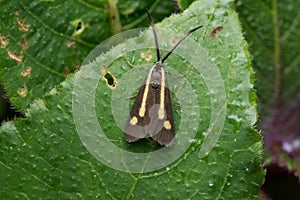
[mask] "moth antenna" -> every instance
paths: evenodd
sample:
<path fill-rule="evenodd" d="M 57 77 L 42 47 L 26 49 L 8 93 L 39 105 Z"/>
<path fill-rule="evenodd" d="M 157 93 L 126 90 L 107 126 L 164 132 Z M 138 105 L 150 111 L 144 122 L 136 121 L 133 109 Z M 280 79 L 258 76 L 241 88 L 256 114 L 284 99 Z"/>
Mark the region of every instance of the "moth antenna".
<path fill-rule="evenodd" d="M 162 59 L 161 62 L 163 63 L 171 54 L 178 46 L 185 38 L 193 32 L 201 28 L 203 26 L 201 25 L 197 27 L 190 30 L 186 33 L 185 34 L 176 44 Z"/>
<path fill-rule="evenodd" d="M 146 10 L 150 23 L 151 26 L 153 31 L 155 42 L 156 48 L 157 58 L 157 62 L 160 61 L 160 53 L 159 49 L 157 36 L 155 27 L 153 19 L 149 11 L 147 10 Z"/>

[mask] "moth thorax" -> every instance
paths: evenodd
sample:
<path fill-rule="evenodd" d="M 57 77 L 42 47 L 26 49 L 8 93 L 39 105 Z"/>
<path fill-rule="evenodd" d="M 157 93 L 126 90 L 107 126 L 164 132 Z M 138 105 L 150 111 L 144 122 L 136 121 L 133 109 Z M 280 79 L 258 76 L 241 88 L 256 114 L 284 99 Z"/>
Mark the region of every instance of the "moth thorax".
<path fill-rule="evenodd" d="M 157 89 L 161 84 L 162 77 L 161 68 L 157 68 L 157 65 L 153 70 L 151 77 L 150 83 L 152 88 L 155 89 Z"/>

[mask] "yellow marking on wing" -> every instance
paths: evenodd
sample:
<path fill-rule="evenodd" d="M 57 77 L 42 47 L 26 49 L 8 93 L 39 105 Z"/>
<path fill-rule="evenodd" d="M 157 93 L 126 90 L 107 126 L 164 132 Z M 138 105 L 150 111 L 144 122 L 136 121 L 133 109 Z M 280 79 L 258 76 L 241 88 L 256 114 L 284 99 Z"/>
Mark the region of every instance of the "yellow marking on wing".
<path fill-rule="evenodd" d="M 140 117 L 144 117 L 146 110 L 146 102 L 149 89 L 150 82 L 151 78 L 152 72 L 155 66 L 155 63 L 149 72 L 147 76 L 147 78 L 144 92 L 142 100 L 142 102 L 141 106 L 139 110 L 139 115 Z"/>
<path fill-rule="evenodd" d="M 169 130 L 173 127 L 172 126 L 169 120 L 166 120 L 164 123 L 164 128 L 168 130 Z"/>
<path fill-rule="evenodd" d="M 158 117 L 159 119 L 163 119 L 165 115 L 164 105 L 165 101 L 164 103 L 165 99 L 165 73 L 163 68 L 161 68 L 161 74 L 162 72 L 161 76 L 162 74 L 161 79 L 161 84 L 160 99 L 160 106 L 158 112 Z"/>
<path fill-rule="evenodd" d="M 138 121 L 137 117 L 135 116 L 133 116 L 130 121 L 131 126 L 132 125 L 136 125 Z"/>

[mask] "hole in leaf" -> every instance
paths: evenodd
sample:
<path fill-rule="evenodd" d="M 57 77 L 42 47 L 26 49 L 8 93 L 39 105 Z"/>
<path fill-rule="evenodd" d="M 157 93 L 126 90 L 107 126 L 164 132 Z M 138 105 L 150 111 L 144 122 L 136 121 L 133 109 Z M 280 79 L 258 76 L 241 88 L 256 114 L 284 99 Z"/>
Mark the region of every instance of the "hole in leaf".
<path fill-rule="evenodd" d="M 80 20 L 77 24 L 76 30 L 77 32 L 81 30 L 79 29 L 82 29 L 82 22 Z"/>
<path fill-rule="evenodd" d="M 106 72 L 106 75 L 105 73 L 104 77 L 106 81 L 107 86 L 111 88 L 112 89 L 114 89 L 116 87 L 117 83 L 115 79 L 110 72 Z"/>
<path fill-rule="evenodd" d="M 85 26 L 84 22 L 80 19 L 77 19 L 71 22 L 71 23 L 74 27 L 75 29 L 73 35 L 73 36 L 77 36 L 81 34 L 85 30 Z"/>

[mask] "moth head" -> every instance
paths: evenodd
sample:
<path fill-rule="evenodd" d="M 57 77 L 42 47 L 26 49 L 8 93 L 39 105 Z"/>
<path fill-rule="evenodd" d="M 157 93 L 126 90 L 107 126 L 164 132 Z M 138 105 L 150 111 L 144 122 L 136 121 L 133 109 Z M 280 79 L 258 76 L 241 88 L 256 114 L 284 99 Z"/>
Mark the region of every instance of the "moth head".
<path fill-rule="evenodd" d="M 161 83 L 161 76 L 162 78 L 161 70 L 155 69 L 154 69 L 152 73 L 150 83 L 152 88 L 155 89 L 159 88 L 159 87 Z"/>

